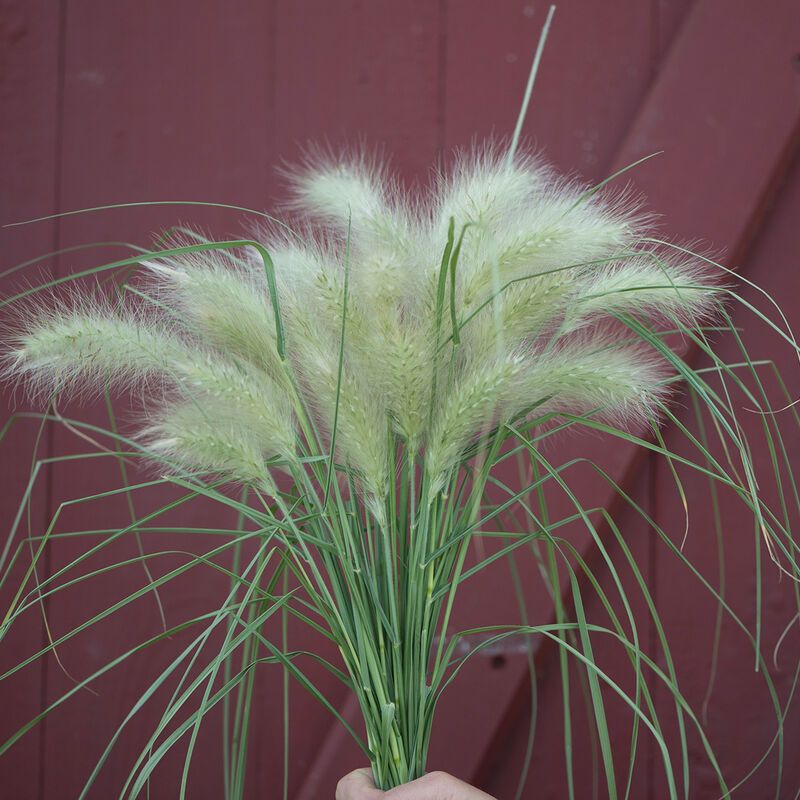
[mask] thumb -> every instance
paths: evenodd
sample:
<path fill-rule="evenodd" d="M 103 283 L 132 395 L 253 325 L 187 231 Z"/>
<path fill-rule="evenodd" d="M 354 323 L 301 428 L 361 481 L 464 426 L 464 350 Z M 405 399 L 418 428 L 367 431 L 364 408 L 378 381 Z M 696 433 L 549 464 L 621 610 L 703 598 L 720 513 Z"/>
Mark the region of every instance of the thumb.
<path fill-rule="evenodd" d="M 384 793 L 376 788 L 373 779 L 371 769 L 367 768 L 362 768 L 353 771 L 343 777 L 337 784 L 335 800 L 378 800 L 383 797 Z"/>

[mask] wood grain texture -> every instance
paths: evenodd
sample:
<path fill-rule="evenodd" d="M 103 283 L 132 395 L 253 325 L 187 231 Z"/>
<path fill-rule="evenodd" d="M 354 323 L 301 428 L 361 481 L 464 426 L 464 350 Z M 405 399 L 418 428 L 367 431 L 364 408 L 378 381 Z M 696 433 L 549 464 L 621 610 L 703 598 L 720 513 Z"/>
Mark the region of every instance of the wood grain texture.
<path fill-rule="evenodd" d="M 653 8 L 647 3 L 623 2 L 606 5 L 567 2 L 558 4 L 523 133 L 529 145 L 562 171 L 578 175 L 585 181 L 599 181 L 607 174 L 614 155 L 649 85 L 655 53 Z M 513 127 L 546 7 L 535 4 L 509 4 L 508 13 L 494 15 L 489 26 L 484 25 L 486 5 L 478 1 L 452 4 L 448 8 L 448 48 L 445 128 L 447 146 L 463 148 L 487 135 L 502 139 Z M 529 711 L 530 682 L 527 656 L 513 650 L 499 659 L 475 657 L 443 699 L 441 717 L 437 720 L 431 754 L 432 766 L 453 772 L 463 778 L 485 786 L 507 753 L 510 737 L 527 739 L 527 729 L 520 734 L 516 717 Z M 460 597 L 452 630 L 484 624 L 519 622 L 518 604 L 504 564 L 470 578 Z M 551 622 L 552 602 L 531 557 L 518 559 L 530 622 L 540 624 Z M 618 472 L 626 462 L 604 443 L 573 435 L 558 444 L 557 453 L 550 453 L 560 464 L 583 454 Z M 590 507 L 608 490 L 592 471 L 579 464 L 566 473 L 572 485 L 579 487 L 581 501 Z M 560 760 L 560 734 L 538 737 L 539 752 L 556 780 L 563 780 L 563 771 L 552 766 Z M 568 499 L 559 491 L 547 492 L 555 520 L 575 512 Z M 588 534 L 575 525 L 564 532 L 578 547 L 585 548 Z M 503 479 L 518 484 L 512 468 Z M 529 785 L 539 786 L 541 773 Z"/>
<path fill-rule="evenodd" d="M 266 207 L 286 197 L 274 166 L 297 160 L 312 142 L 335 150 L 358 141 L 388 154 L 405 184 L 428 180 L 430 166 L 485 135 L 504 136 L 512 129 L 545 6 L 516 0 L 414 0 L 400 4 L 359 0 L 235 3 L 71 0 L 2 4 L 2 153 L 2 221 L 111 202 L 193 199 Z M 786 172 L 798 139 L 800 80 L 795 61 L 800 22 L 794 2 L 774 0 L 767 9 L 721 0 L 619 0 L 603 3 L 560 2 L 524 133 L 558 168 L 594 181 L 656 149 L 665 153 L 629 174 L 671 236 L 706 241 L 748 276 L 763 282 L 795 313 L 798 177 Z M 475 659 L 445 696 L 435 728 L 430 765 L 485 784 L 500 800 L 513 796 L 526 742 L 530 691 L 525 654 L 519 643 Z M 52 800 L 75 797 L 109 738 L 142 691 L 186 641 L 179 636 L 97 682 L 97 696 L 82 692 L 0 761 L 3 796 Z M 672 634 L 683 687 L 694 703 L 702 703 L 710 656 L 706 642 L 714 610 L 670 558 L 624 510 L 619 516 Z M 182 219 L 220 236 L 240 231 L 243 216 L 215 209 L 152 207 L 103 212 L 2 232 L 5 265 L 54 247 L 108 239 L 146 243 L 150 234 Z M 713 692 L 708 731 L 733 779 L 748 768 L 774 727 L 742 636 L 725 627 L 721 646 L 726 665 Z M 291 690 L 290 798 L 332 797 L 336 779 L 364 759 L 327 712 L 296 686 Z M 555 651 L 536 640 L 539 708 L 535 755 L 525 797 L 565 797 L 560 689 Z M 63 667 L 78 679 L 160 628 L 158 609 L 151 594 L 59 649 Z M 629 449 L 581 439 L 564 442 L 551 457 L 592 456 L 620 478 L 628 474 L 634 496 L 672 532 L 683 531 L 668 475 L 644 458 L 632 465 Z M 247 797 L 282 796 L 281 672 L 266 666 L 258 681 Z M 111 602 L 145 584 L 137 566 L 81 585 L 47 606 L 54 636 L 63 634 Z M 1 689 L 3 731 L 15 728 L 74 685 L 52 656 Z M 501 563 L 464 584 L 454 626 L 517 621 L 519 613 L 506 568 Z M 66 501 L 121 484 L 114 462 L 56 466 L 35 498 L 34 529 Z M 129 726 L 89 797 L 115 797 L 168 697 L 159 695 Z M 725 519 L 730 601 L 752 622 L 754 537 L 734 516 Z M 224 581 L 199 571 L 161 592 L 168 624 L 214 607 L 227 588 Z M 200 736 L 188 797 L 221 797 L 220 715 L 211 715 Z M 29 426 L 2 444 L 0 508 L 4 525 L 16 507 L 27 474 L 16 454 L 30 452 L 34 433 Z M 124 503 L 103 500 L 66 509 L 57 530 L 123 526 L 129 517 Z M 703 485 L 687 483 L 697 507 L 690 554 L 714 580 L 716 566 Z M 765 650 L 772 646 L 788 619 L 787 591 L 765 565 Z M 661 797 L 661 771 L 651 741 L 643 739 L 631 797 Z M 584 744 L 576 756 L 578 797 L 592 797 L 592 768 L 582 701 L 576 693 L 573 723 Z M 530 560 L 521 564 L 529 614 L 535 622 L 550 622 L 553 607 Z M 155 775 L 150 797 L 173 798 L 184 759 L 180 746 Z M 170 516 L 174 523 L 231 526 L 230 514 L 198 504 Z M 608 502 L 608 489 L 587 470 L 577 466 L 569 473 L 585 504 Z M 626 766 L 630 716 L 612 702 L 609 711 L 621 766 Z M 211 541 L 159 536 L 144 547 L 202 552 Z M 60 276 L 122 250 L 64 257 L 49 266 Z M 785 698 L 790 667 L 799 660 L 795 631 L 785 640 L 778 690 Z M 84 550 L 82 542 L 63 540 L 50 549 L 50 567 L 55 570 Z M 767 798 L 776 763 L 773 756 L 741 797 Z M 310 673 L 354 721 L 355 705 L 323 671 Z M 63 456 L 88 449 L 68 431 L 55 428 L 50 451 Z M 714 796 L 692 741 L 692 798 Z M 41 618 L 33 614 L 14 645 L 29 651 L 42 643 Z M 136 555 L 136 543 L 129 538 L 91 563 L 92 567 Z M 136 511 L 159 507 L 171 495 L 163 490 L 136 494 Z M 105 409 L 99 405 L 61 409 L 105 425 Z M 292 627 L 291 646 L 324 647 L 316 638 Z M 796 713 L 787 728 L 787 754 L 800 745 Z M 800 778 L 788 754 L 785 794 L 791 796 Z M 610 646 L 600 655 L 623 674 L 625 658 Z M 595 561 L 583 530 L 567 535 Z M 156 575 L 181 562 L 177 556 L 152 564 Z M 555 515 L 570 513 L 569 502 L 554 494 Z M 772 355 L 772 342 L 756 337 L 760 354 Z M 117 398 L 124 419 L 128 399 Z M 652 629 L 640 633 L 652 645 Z"/>
<path fill-rule="evenodd" d="M 4 0 L 0 5 L 0 177 L 0 226 L 57 210 L 60 79 L 60 42 L 59 7 L 58 3 Z M 46 458 L 52 453 L 51 437 L 45 433 L 34 456 L 39 424 L 32 420 L 18 420 L 0 443 L 0 551 L 7 545 L 9 530 L 16 516 L 27 485 L 33 459 Z M 0 736 L 4 740 L 38 713 L 44 697 L 45 664 L 37 662 L 3 682 L 0 721 Z M 41 774 L 41 754 L 44 726 L 17 743 L 7 757 L 0 759 L 0 785 L 5 796 L 19 798 L 39 798 Z M 0 229 L 1 271 L 58 247 L 58 226 L 52 223 L 39 226 Z M 50 485 L 48 468 L 43 469 L 31 496 L 29 517 L 23 516 L 18 536 L 9 545 L 9 559 L 21 548 L 16 568 L 12 572 L 8 584 L 21 583 L 31 557 L 26 537 L 41 535 Z M 26 613 L 0 647 L 0 671 L 4 671 L 40 649 L 45 643 L 41 609 L 37 606 Z M 20 279 L 47 276 L 54 262 L 44 260 L 0 281 L 0 295 L 12 294 Z M 0 417 L 4 426 L 14 412 L 26 409 L 20 393 L 14 394 L 5 389 L 0 400 Z M 6 585 L 0 592 L 3 614 L 14 595 Z"/>
<path fill-rule="evenodd" d="M 272 8 L 260 3 L 241 5 L 234 14 L 217 4 L 137 2 L 107 3 L 68 2 L 65 24 L 65 78 L 61 207 L 68 210 L 114 202 L 192 199 L 264 207 L 271 187 L 273 128 L 269 105 L 274 78 L 270 48 Z M 112 735 L 146 687 L 188 642 L 184 635 L 133 658 L 95 685 L 96 696 L 82 692 L 51 717 L 46 730 L 43 781 L 45 798 L 76 797 Z M 152 234 L 185 219 L 221 236 L 240 229 L 242 215 L 206 208 L 148 207 L 75 216 L 62 221 L 63 244 L 110 240 L 147 244 Z M 65 644 L 60 654 L 65 667 L 79 679 L 160 630 L 161 624 L 154 596 L 150 594 Z M 102 576 L 65 594 L 52 610 L 51 625 L 59 635 L 142 586 L 147 579 L 139 565 Z M 116 797 L 128 772 L 158 720 L 170 693 L 161 692 L 126 728 L 89 797 Z M 197 570 L 160 592 L 168 625 L 215 608 L 228 584 L 211 570 Z M 61 503 L 122 485 L 118 466 L 111 460 L 56 467 L 51 514 Z M 214 713 L 202 728 L 189 786 L 189 796 L 221 794 L 220 714 Z M 131 520 L 124 502 L 98 501 L 64 510 L 59 531 L 122 526 Z M 154 776 L 151 797 L 175 797 L 186 745 L 177 747 Z M 194 504 L 170 518 L 173 524 L 231 527 L 235 521 L 229 512 Z M 145 549 L 201 552 L 211 546 L 210 540 L 188 541 L 180 536 L 145 540 Z M 127 537 L 86 565 L 94 568 L 137 555 L 135 539 Z M 122 248 L 62 260 L 61 274 L 121 256 Z M 273 775 L 281 759 L 279 742 L 252 755 L 253 770 Z M 64 540 L 51 549 L 53 569 L 63 566 L 85 549 L 85 542 Z M 60 427 L 55 432 L 55 447 L 59 453 L 78 453 L 90 447 Z M 54 701 L 73 685 L 69 677 L 51 664 L 47 699 Z M 157 508 L 173 495 L 167 491 L 134 494 L 136 512 Z M 102 402 L 88 407 L 62 409 L 101 425 L 109 424 Z M 151 563 L 158 576 L 186 559 L 178 555 Z M 130 426 L 127 398 L 120 397 L 118 407 L 121 423 Z M 132 483 L 153 474 L 131 472 Z M 278 686 L 269 696 L 270 705 L 281 695 Z"/>
<path fill-rule="evenodd" d="M 716 614 L 715 601 L 674 555 L 661 545 L 655 582 L 658 604 L 672 647 L 681 688 L 692 707 L 700 711 L 708 695 L 707 731 L 724 773 L 732 784 L 744 778 L 773 743 L 777 725 L 762 672 L 756 673 L 754 647 L 729 614 L 723 618 L 715 682 L 708 685 Z M 724 546 L 724 595 L 734 612 L 754 634 L 758 611 L 756 596 L 756 550 L 760 551 L 763 586 L 761 651 L 774 679 L 777 696 L 782 706 L 788 702 L 800 657 L 800 634 L 796 620 L 795 586 L 771 562 L 758 532 L 742 522 L 742 505 L 724 492 L 720 494 L 721 524 Z M 795 160 L 741 271 L 777 299 L 796 296 L 800 288 L 796 255 L 800 241 L 800 158 Z M 749 799 L 794 797 L 800 785 L 800 764 L 795 756 L 800 746 L 800 715 L 792 704 L 784 726 L 783 780 L 778 784 L 779 753 L 776 745 L 752 778 L 735 796 Z M 713 515 L 706 482 L 694 475 L 685 482 L 692 526 L 683 553 L 716 589 L 721 587 Z M 733 320 L 747 330 L 746 342 L 752 358 L 775 361 L 785 378 L 792 399 L 800 393 L 796 359 L 771 331 L 756 323 L 743 308 L 732 308 Z M 683 513 L 675 497 L 674 482 L 662 463 L 657 465 L 654 489 L 659 501 L 656 518 L 675 544 L 681 541 L 684 526 Z M 697 735 L 690 737 L 690 757 L 694 797 L 716 797 L 714 777 L 705 763 Z M 755 470 L 769 476 L 771 466 L 758 415 L 741 413 L 742 426 L 752 442 Z M 782 427 L 788 459 L 795 474 L 800 458 L 800 434 L 786 418 Z M 715 344 L 719 355 L 731 363 L 741 357 L 736 345 L 728 336 Z M 760 491 L 771 508 L 780 508 L 780 500 L 772 481 L 764 481 Z M 759 292 L 745 287 L 741 294 L 764 312 L 767 304 Z M 800 321 L 797 306 L 783 304 L 789 324 L 796 330 Z M 761 371 L 765 386 L 774 398 L 781 391 L 766 369 Z M 653 794 L 664 791 L 663 773 L 657 769 L 654 775 Z M 669 699 L 663 690 L 656 695 L 660 711 L 666 711 Z M 690 413 L 681 413 L 682 420 L 696 433 L 698 428 Z M 681 453 L 680 441 L 672 432 L 666 443 Z M 788 624 L 789 630 L 773 663 L 776 644 Z M 733 395 L 737 408 L 750 407 L 744 397 Z M 791 513 L 787 522 L 797 530 L 797 514 Z M 725 456 L 717 444 L 710 449 L 719 458 Z"/>
<path fill-rule="evenodd" d="M 634 187 L 648 198 L 648 207 L 662 214 L 665 233 L 684 241 L 704 237 L 735 266 L 748 246 L 774 195 L 776 185 L 797 143 L 798 102 L 796 74 L 791 71 L 792 51 L 799 21 L 790 3 L 775 4 L 771 15 L 759 17 L 751 7 L 741 7 L 741 13 L 717 2 L 696 3 L 682 25 L 608 171 L 619 169 L 654 151 L 665 152 L 628 174 Z M 577 452 L 598 460 L 624 486 L 641 466 L 642 456 L 631 449 L 615 445 L 611 454 L 595 441 L 579 442 Z M 521 663 L 511 677 L 524 691 L 528 678 Z M 496 707 L 485 709 L 497 731 L 509 730 L 509 722 L 496 723 Z M 559 461 L 568 459 L 577 449 L 572 441 L 559 450 Z M 516 696 L 506 709 L 512 717 L 525 709 Z M 596 503 L 607 507 L 614 500 L 608 492 L 596 496 Z M 582 497 L 592 497 L 590 485 L 578 477 Z M 494 747 L 502 751 L 506 740 L 499 734 Z M 710 41 L 714 40 L 713 57 L 709 58 Z M 726 24 L 720 28 L 718 22 L 724 13 Z M 495 617 L 502 601 L 498 598 Z"/>

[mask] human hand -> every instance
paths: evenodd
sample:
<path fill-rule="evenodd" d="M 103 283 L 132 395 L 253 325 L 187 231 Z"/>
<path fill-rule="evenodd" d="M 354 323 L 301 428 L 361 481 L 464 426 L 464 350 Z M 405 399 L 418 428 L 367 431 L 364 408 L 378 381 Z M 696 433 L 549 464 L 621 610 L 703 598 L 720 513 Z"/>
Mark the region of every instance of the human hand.
<path fill-rule="evenodd" d="M 412 782 L 384 792 L 375 787 L 370 768 L 356 770 L 343 777 L 337 785 L 335 800 L 495 800 L 491 796 L 467 784 L 444 772 L 432 772 Z"/>

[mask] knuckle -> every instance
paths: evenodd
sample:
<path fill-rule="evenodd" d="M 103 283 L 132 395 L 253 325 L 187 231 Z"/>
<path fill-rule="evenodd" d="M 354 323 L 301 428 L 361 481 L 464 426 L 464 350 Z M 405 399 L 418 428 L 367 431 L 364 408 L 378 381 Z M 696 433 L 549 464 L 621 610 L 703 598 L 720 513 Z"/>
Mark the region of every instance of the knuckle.
<path fill-rule="evenodd" d="M 446 772 L 440 771 L 434 771 L 427 774 L 424 779 L 429 788 L 438 792 L 444 791 L 450 786 L 451 778 Z"/>
<path fill-rule="evenodd" d="M 461 782 L 448 773 L 443 771 L 434 771 L 426 775 L 427 784 L 426 788 L 430 795 L 432 800 L 457 800 L 462 797 L 463 790 Z"/>
<path fill-rule="evenodd" d="M 350 776 L 348 775 L 340 779 L 337 784 L 335 794 L 335 800 L 348 800 L 349 795 L 347 787 L 350 782 Z"/>

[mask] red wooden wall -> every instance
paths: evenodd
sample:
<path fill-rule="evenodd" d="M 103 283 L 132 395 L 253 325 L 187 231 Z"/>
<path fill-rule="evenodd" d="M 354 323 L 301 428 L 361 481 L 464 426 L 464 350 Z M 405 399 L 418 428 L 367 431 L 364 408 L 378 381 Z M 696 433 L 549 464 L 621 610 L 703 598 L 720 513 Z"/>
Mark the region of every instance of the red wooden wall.
<path fill-rule="evenodd" d="M 266 209 L 282 196 L 274 166 L 296 158 L 306 142 L 364 142 L 384 149 L 405 179 L 425 181 L 430 166 L 458 146 L 512 129 L 545 5 L 514 0 L 237 0 L 227 3 L 180 0 L 4 0 L 0 3 L 1 223 L 111 202 L 200 199 Z M 800 312 L 800 167 L 795 156 L 800 120 L 800 10 L 794 0 L 758 4 L 736 0 L 562 0 L 557 11 L 525 133 L 558 167 L 594 181 L 652 151 L 664 151 L 629 175 L 673 237 L 704 241 L 730 265 L 774 294 L 795 326 Z M 179 637 L 98 681 L 94 695 L 83 690 L 0 759 L 0 797 L 54 800 L 75 797 L 109 738 L 149 680 L 176 655 Z M 448 696 L 435 731 L 431 765 L 479 783 L 499 798 L 513 797 L 526 746 L 530 700 L 526 656 L 512 649 L 475 660 Z M 160 629 L 157 606 L 150 594 L 61 649 L 0 684 L 0 740 L 113 656 Z M 619 512 L 622 525 L 664 617 L 684 693 L 698 711 L 706 694 L 716 605 L 669 553 L 632 515 Z M 775 725 L 746 639 L 726 622 L 706 728 L 728 778 L 736 784 L 769 745 Z M 175 206 L 134 208 L 72 217 L 2 231 L 2 261 L 7 267 L 52 249 L 93 241 L 147 242 L 149 234 L 182 219 L 222 235 L 237 231 L 243 217 L 231 211 Z M 292 690 L 290 797 L 331 798 L 336 778 L 361 761 L 329 716 L 300 690 Z M 533 761 L 524 798 L 566 798 L 557 654 L 536 641 L 538 722 Z M 683 534 L 683 511 L 666 467 L 622 449 L 582 440 L 564 443 L 564 457 L 580 452 L 601 458 L 677 542 Z M 277 669 L 259 682 L 248 797 L 279 797 L 282 783 L 281 676 Z M 39 532 L 61 502 L 120 485 L 114 462 L 61 462 L 44 469 L 33 496 L 30 529 Z M 105 602 L 142 586 L 141 570 L 104 577 L 45 605 L 47 624 L 55 638 L 102 608 Z M 754 625 L 754 538 L 748 522 L 725 508 L 727 598 L 750 625 Z M 0 445 L 0 511 L 4 528 L 11 522 L 26 483 L 38 428 L 29 422 L 18 425 Z M 463 591 L 458 623 L 516 621 L 518 612 L 504 571 L 484 573 Z M 688 481 L 692 531 L 685 552 L 713 583 L 717 580 L 716 550 L 706 484 Z M 226 584 L 205 574 L 172 586 L 161 595 L 169 623 L 214 607 Z M 218 718 L 203 728 L 188 795 L 194 799 L 222 796 Z M 792 587 L 766 564 L 763 650 L 768 655 L 793 614 Z M 115 797 L 133 758 L 152 729 L 153 717 L 136 718 L 90 796 Z M 67 508 L 59 525 L 62 531 L 123 526 L 129 510 L 117 501 Z M 31 613 L 0 649 L 0 667 L 8 667 L 47 642 L 41 614 Z M 631 797 L 660 799 L 666 792 L 655 748 L 643 736 Z M 800 784 L 800 712 L 791 707 L 786 722 L 786 754 L 781 797 L 794 798 Z M 577 795 L 592 797 L 591 751 L 578 697 L 575 716 Z M 779 696 L 785 700 L 800 654 L 800 630 L 788 632 L 775 675 Z M 37 446 L 40 459 L 83 451 L 86 446 L 63 428 L 47 428 Z M 775 796 L 775 753 L 734 796 L 756 800 Z M 120 249 L 42 260 L 32 275 L 64 275 Z M 524 568 L 529 613 L 535 622 L 551 621 L 552 607 L 530 564 Z M 718 796 L 697 740 L 690 743 L 693 799 Z M 155 776 L 151 797 L 174 797 L 180 755 Z M 65 537 L 48 550 L 46 571 L 69 562 L 84 545 Z M 220 511 L 195 506 L 174 515 L 199 525 L 232 524 Z M 621 767 L 626 766 L 630 716 L 611 704 Z M 750 340 L 756 357 L 782 359 L 777 342 L 760 331 Z M 800 389 L 797 363 L 782 361 L 795 397 Z M 338 687 L 317 676 L 346 714 L 352 711 Z M 163 493 L 137 497 L 137 512 L 165 501 Z M 607 500 L 602 488 L 579 473 L 588 497 Z M 184 539 L 161 537 L 152 549 L 186 548 Z M 101 424 L 104 410 L 90 406 L 77 412 Z M 135 543 L 125 541 L 112 557 L 135 556 Z M 786 440 L 792 456 L 800 456 L 800 438 Z M 655 695 L 666 714 L 668 697 Z"/>

